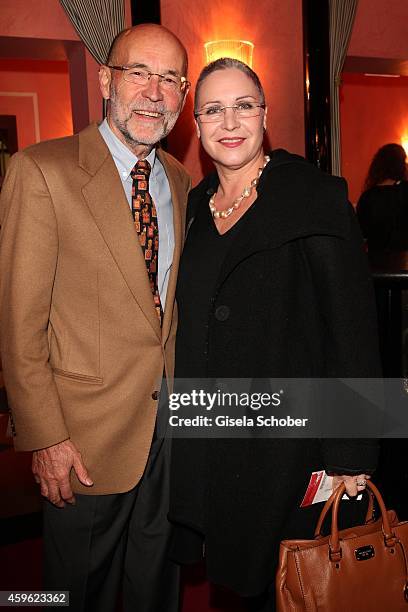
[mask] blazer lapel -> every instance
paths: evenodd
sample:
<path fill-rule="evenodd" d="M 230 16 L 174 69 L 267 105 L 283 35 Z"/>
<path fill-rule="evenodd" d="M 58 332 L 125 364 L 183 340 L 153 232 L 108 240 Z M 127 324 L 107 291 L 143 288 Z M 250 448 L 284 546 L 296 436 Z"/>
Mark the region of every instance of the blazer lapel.
<path fill-rule="evenodd" d="M 172 264 L 167 291 L 166 301 L 162 329 L 162 345 L 166 343 L 170 331 L 173 314 L 175 296 L 179 264 L 183 241 L 185 221 L 184 215 L 186 195 L 185 191 L 179 178 L 179 172 L 173 168 L 171 160 L 161 149 L 157 149 L 157 154 L 165 170 L 169 183 L 172 200 L 173 214 L 174 236 L 175 243 Z"/>
<path fill-rule="evenodd" d="M 96 125 L 92 125 L 79 134 L 79 165 L 91 175 L 89 182 L 83 187 L 82 192 L 88 207 L 110 252 L 134 298 L 142 310 L 147 320 L 158 337 L 161 338 L 161 332 L 160 325 L 154 305 L 146 271 L 146 267 L 139 241 L 132 220 L 132 215 L 113 160 L 105 143 L 100 135 Z"/>

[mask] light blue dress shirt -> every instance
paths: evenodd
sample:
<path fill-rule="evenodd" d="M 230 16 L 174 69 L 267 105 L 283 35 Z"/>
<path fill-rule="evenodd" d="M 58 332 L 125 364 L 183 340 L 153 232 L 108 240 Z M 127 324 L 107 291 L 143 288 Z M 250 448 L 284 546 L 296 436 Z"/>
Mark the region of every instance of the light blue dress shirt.
<path fill-rule="evenodd" d="M 151 166 L 151 173 L 149 179 L 149 192 L 155 205 L 157 212 L 159 235 L 158 271 L 158 288 L 162 306 L 164 311 L 168 284 L 173 257 L 174 244 L 173 209 L 169 183 L 164 168 L 156 154 L 154 148 L 146 158 Z M 138 159 L 117 137 L 112 131 L 106 119 L 99 125 L 99 130 L 111 153 L 120 177 L 130 208 L 132 208 L 131 196 L 132 192 L 132 179 L 130 175 L 131 171 Z"/>

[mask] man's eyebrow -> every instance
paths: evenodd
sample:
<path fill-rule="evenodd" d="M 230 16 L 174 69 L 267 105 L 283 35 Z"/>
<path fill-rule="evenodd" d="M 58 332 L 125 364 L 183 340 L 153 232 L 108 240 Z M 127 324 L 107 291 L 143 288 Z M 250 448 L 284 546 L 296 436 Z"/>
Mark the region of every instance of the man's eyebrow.
<path fill-rule="evenodd" d="M 170 74 L 170 75 L 179 77 L 180 75 L 180 74 L 177 70 L 169 69 L 163 74 Z"/>
<path fill-rule="evenodd" d="M 149 72 L 150 71 L 150 67 L 145 64 L 141 63 L 132 63 L 125 66 L 128 68 L 142 68 L 148 71 Z M 167 74 L 178 77 L 181 75 L 178 71 L 172 69 L 168 69 L 164 71 L 163 70 L 163 74 Z"/>
<path fill-rule="evenodd" d="M 126 67 L 129 68 L 143 68 L 148 70 L 148 66 L 146 64 L 140 63 L 129 63 L 131 64 L 126 64 Z"/>

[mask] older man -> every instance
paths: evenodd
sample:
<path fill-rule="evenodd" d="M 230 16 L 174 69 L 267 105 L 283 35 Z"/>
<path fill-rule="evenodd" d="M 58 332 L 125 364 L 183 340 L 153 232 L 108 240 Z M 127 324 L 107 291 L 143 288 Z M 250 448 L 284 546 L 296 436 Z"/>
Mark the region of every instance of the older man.
<path fill-rule="evenodd" d="M 33 451 L 33 471 L 45 499 L 45 588 L 70 591 L 71 611 L 113 611 L 123 573 L 125 609 L 140 612 L 177 610 L 177 570 L 166 560 L 167 534 L 166 445 L 154 434 L 158 399 L 163 377 L 172 378 L 176 317 L 174 298 L 183 231 L 185 203 L 190 181 L 180 163 L 155 146 L 171 131 L 182 109 L 188 91 L 186 50 L 173 34 L 161 26 L 149 24 L 127 29 L 115 39 L 106 65 L 100 68 L 100 89 L 108 104 L 107 119 L 99 127 L 93 124 L 75 136 L 34 145 L 13 158 L 1 197 L 1 346 L 5 379 L 11 407 L 16 450 Z"/>

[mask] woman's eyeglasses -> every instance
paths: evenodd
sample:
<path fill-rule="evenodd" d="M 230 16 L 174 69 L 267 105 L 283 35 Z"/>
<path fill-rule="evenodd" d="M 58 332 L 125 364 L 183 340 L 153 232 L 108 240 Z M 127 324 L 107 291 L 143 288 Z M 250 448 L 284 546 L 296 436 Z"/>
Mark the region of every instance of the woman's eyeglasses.
<path fill-rule="evenodd" d="M 213 105 L 194 113 L 195 118 L 200 118 L 200 122 L 204 123 L 217 122 L 223 121 L 226 113 L 226 109 L 232 109 L 235 115 L 242 118 L 247 118 L 259 116 L 261 112 L 261 109 L 265 109 L 265 103 L 261 104 L 249 101 L 245 101 L 229 106 Z"/>

